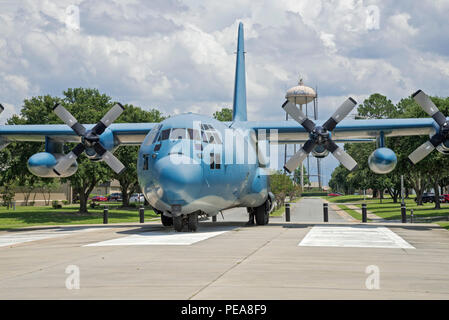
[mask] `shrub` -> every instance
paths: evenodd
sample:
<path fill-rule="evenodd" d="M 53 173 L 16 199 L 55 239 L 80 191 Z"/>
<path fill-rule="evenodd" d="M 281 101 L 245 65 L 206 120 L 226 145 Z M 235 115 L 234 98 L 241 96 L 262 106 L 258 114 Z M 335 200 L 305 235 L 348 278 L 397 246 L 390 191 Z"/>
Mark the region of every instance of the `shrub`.
<path fill-rule="evenodd" d="M 52 206 L 54 209 L 58 209 L 62 208 L 62 205 L 58 203 L 60 202 L 58 200 L 54 200 L 53 202 L 52 200 Z"/>

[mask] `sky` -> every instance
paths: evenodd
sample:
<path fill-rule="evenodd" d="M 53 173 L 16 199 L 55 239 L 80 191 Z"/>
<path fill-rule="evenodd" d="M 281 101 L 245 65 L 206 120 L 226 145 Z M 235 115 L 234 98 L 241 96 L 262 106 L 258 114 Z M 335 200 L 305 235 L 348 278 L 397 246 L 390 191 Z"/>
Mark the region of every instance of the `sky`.
<path fill-rule="evenodd" d="M 385 95 L 395 103 L 420 88 L 430 95 L 448 96 L 449 86 L 449 0 L 413 0 L 405 2 L 389 0 L 327 0 L 226 1 L 162 0 L 139 1 L 135 0 L 68 0 L 50 1 L 0 0 L 0 102 L 7 108 L 0 118 L 0 124 L 20 110 L 24 99 L 45 94 L 61 96 L 63 91 L 72 87 L 94 87 L 124 104 L 134 104 L 145 109 L 156 108 L 168 115 L 191 112 L 209 115 L 223 107 L 232 107 L 236 41 L 239 22 L 243 22 L 245 33 L 248 120 L 282 120 L 286 116 L 281 108 L 287 89 L 297 84 L 300 76 L 309 87 L 318 87 L 319 119 L 325 120 L 350 95 L 360 103 L 371 94 L 377 92 Z M 330 156 L 323 161 L 325 182 L 338 162 Z"/>

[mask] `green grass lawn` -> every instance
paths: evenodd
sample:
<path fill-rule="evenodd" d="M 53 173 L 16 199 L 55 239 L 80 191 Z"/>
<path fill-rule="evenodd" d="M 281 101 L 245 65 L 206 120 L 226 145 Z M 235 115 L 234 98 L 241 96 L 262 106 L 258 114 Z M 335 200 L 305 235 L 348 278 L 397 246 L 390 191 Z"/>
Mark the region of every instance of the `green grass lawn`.
<path fill-rule="evenodd" d="M 281 206 L 281 207 L 273 211 L 270 215 L 271 216 L 276 217 L 283 216 L 285 212 L 285 206 Z M 302 197 L 298 197 L 293 200 L 294 201 L 289 201 L 289 203 L 294 203 L 298 202 L 301 198 Z"/>
<path fill-rule="evenodd" d="M 285 211 L 285 206 L 281 206 L 281 207 L 273 211 L 270 215 L 270 216 L 275 217 L 283 216 L 283 215 Z"/>
<path fill-rule="evenodd" d="M 0 207 L 0 230 L 42 225 L 59 225 L 82 224 L 99 224 L 103 223 L 103 206 L 95 209 L 89 208 L 89 214 L 82 214 L 78 213 L 79 205 L 67 205 L 60 209 L 54 209 L 48 206 L 31 207 L 17 206 L 16 210 L 10 209 L 8 210 L 4 207 Z M 118 204 L 108 204 L 109 209 L 108 220 L 109 223 L 118 223 L 139 222 L 139 214 L 137 208 L 120 208 Z M 146 208 L 145 213 L 146 221 L 157 218 L 159 216 L 152 210 Z"/>
<path fill-rule="evenodd" d="M 445 229 L 449 230 L 449 222 L 439 222 L 438 224 L 445 228 Z"/>
<path fill-rule="evenodd" d="M 343 210 L 354 218 L 360 221 L 362 221 L 362 216 L 361 212 L 359 212 L 355 210 L 351 209 L 348 207 L 344 205 L 338 205 L 339 208 Z M 370 220 L 371 219 L 367 219 L 368 223 Z"/>
<path fill-rule="evenodd" d="M 401 205 L 400 200 L 396 203 L 389 197 L 387 196 L 383 199 L 381 204 L 379 199 L 374 199 L 368 198 L 364 202 L 363 196 L 358 196 L 348 195 L 350 196 L 328 197 L 324 197 L 329 201 L 335 203 L 350 203 L 355 205 L 360 208 L 363 202 L 367 203 L 367 210 L 384 219 L 397 220 L 401 220 Z M 410 215 L 410 210 L 413 209 L 414 215 L 417 219 L 417 221 L 423 221 L 423 218 L 428 218 L 443 217 L 441 220 L 449 219 L 449 204 L 441 204 L 441 209 L 435 209 L 433 203 L 427 203 L 421 206 L 417 206 L 413 198 L 405 199 L 408 220 Z"/>

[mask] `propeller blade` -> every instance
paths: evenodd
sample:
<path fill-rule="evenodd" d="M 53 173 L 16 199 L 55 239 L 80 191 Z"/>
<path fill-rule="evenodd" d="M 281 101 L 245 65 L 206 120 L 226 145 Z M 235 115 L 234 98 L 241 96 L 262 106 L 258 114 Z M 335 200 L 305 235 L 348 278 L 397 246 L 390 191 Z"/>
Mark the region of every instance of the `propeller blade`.
<path fill-rule="evenodd" d="M 327 148 L 340 163 L 349 170 L 352 171 L 356 169 L 358 165 L 356 161 L 346 152 L 345 152 L 343 148 L 339 147 L 335 142 L 331 141 L 329 141 Z"/>
<path fill-rule="evenodd" d="M 287 162 L 284 166 L 284 169 L 289 173 L 293 172 L 304 160 L 307 156 L 309 154 L 302 148 L 292 156 Z"/>
<path fill-rule="evenodd" d="M 84 126 L 79 123 L 78 122 L 75 117 L 73 117 L 69 111 L 61 105 L 57 103 L 53 109 L 53 110 L 58 117 L 74 131 L 77 135 L 82 136 L 85 134 L 86 130 Z"/>
<path fill-rule="evenodd" d="M 295 120 L 305 128 L 307 132 L 312 132 L 315 127 L 315 124 L 309 119 L 307 117 L 299 108 L 297 108 L 295 104 L 287 100 L 282 106 L 283 109 Z"/>
<path fill-rule="evenodd" d="M 100 135 L 104 132 L 107 127 L 111 124 L 121 115 L 124 110 L 124 108 L 120 103 L 116 103 L 103 117 L 95 126 L 92 130 L 93 133 Z"/>
<path fill-rule="evenodd" d="M 303 161 L 311 151 L 312 151 L 316 144 L 317 143 L 311 140 L 308 140 L 299 151 L 294 154 L 287 162 L 284 167 L 285 170 L 289 173 L 293 172 Z"/>
<path fill-rule="evenodd" d="M 427 113 L 436 121 L 439 126 L 443 126 L 447 121 L 445 116 L 439 110 L 428 96 L 428 95 L 421 90 L 416 91 L 412 96 L 417 103 L 421 106 L 423 110 Z"/>
<path fill-rule="evenodd" d="M 119 159 L 113 155 L 110 151 L 105 151 L 107 152 L 103 155 L 103 159 L 115 173 L 119 174 L 123 172 L 125 170 L 125 166 L 121 163 Z"/>
<path fill-rule="evenodd" d="M 102 159 L 112 170 L 118 174 L 122 173 L 124 171 L 125 167 L 120 161 L 117 157 L 116 157 L 109 151 L 104 148 L 100 143 L 95 143 L 94 148 L 97 153 Z"/>
<path fill-rule="evenodd" d="M 422 160 L 423 159 L 432 152 L 435 148 L 431 141 L 427 141 L 420 146 L 411 153 L 408 157 L 410 161 L 414 164 L 415 164 Z"/>
<path fill-rule="evenodd" d="M 326 130 L 331 131 L 335 128 L 337 124 L 347 116 L 357 104 L 357 103 L 353 98 L 349 97 L 335 112 L 325 123 L 323 126 Z"/>
<path fill-rule="evenodd" d="M 74 163 L 79 156 L 85 149 L 85 148 L 84 144 L 80 143 L 69 153 L 67 154 L 62 158 L 61 158 L 53 170 L 57 175 L 60 175 L 65 171 Z"/>
<path fill-rule="evenodd" d="M 4 109 L 3 105 L 0 104 L 0 114 L 4 111 L 5 107 Z"/>

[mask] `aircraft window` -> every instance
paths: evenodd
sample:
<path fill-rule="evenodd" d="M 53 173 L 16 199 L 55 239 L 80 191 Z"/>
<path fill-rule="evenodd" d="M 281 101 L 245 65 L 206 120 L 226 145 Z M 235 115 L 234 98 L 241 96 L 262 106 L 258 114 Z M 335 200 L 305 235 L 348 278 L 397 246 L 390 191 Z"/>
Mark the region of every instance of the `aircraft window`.
<path fill-rule="evenodd" d="M 198 130 L 189 128 L 190 129 L 186 129 L 188 130 L 189 139 L 194 140 L 200 140 L 200 132 Z"/>
<path fill-rule="evenodd" d="M 170 134 L 170 140 L 175 140 L 186 139 L 186 129 L 182 128 L 173 128 Z"/>
<path fill-rule="evenodd" d="M 166 129 L 162 131 L 161 136 L 161 140 L 166 140 L 168 139 L 170 135 L 170 130 L 172 129 Z"/>
<path fill-rule="evenodd" d="M 143 144 L 146 146 L 153 144 L 156 138 L 159 133 L 160 129 L 163 126 L 160 124 L 153 127 L 153 128 L 150 132 L 146 139 L 145 143 Z"/>
<path fill-rule="evenodd" d="M 215 143 L 217 144 L 221 144 L 222 143 L 219 135 L 218 132 L 214 132 L 213 134 Z"/>
<path fill-rule="evenodd" d="M 220 154 L 215 154 L 215 169 L 220 169 L 221 167 L 221 158 Z"/>
<path fill-rule="evenodd" d="M 143 157 L 144 159 L 143 170 L 148 170 L 149 166 L 149 156 L 148 154 L 144 154 Z"/>
<path fill-rule="evenodd" d="M 210 131 L 202 131 L 202 141 L 206 143 L 217 144 L 221 144 L 222 142 L 218 133 L 214 130 Z"/>

